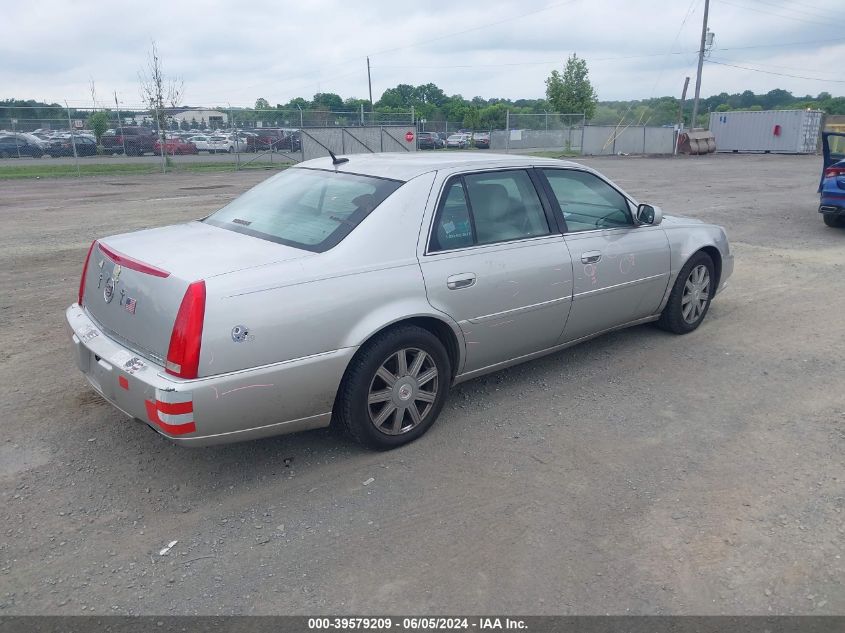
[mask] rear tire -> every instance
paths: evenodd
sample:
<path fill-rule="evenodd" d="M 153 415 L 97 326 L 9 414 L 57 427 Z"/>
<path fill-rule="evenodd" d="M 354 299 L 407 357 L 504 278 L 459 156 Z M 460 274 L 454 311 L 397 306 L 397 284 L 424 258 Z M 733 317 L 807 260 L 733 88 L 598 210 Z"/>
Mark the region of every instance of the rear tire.
<path fill-rule="evenodd" d="M 826 226 L 834 228 L 837 228 L 841 226 L 841 219 L 839 216 L 831 214 L 823 214 L 823 220 Z"/>
<path fill-rule="evenodd" d="M 710 256 L 703 251 L 699 251 L 692 256 L 683 267 L 676 280 L 667 303 L 657 323 L 660 328 L 678 334 L 686 334 L 695 330 L 701 324 L 709 309 L 716 286 L 713 261 Z"/>
<path fill-rule="evenodd" d="M 396 448 L 417 439 L 433 425 L 440 413 L 447 397 L 451 381 L 451 368 L 448 355 L 441 341 L 429 331 L 412 325 L 400 325 L 378 335 L 362 347 L 351 361 L 338 391 L 334 409 L 335 416 L 352 438 L 366 447 L 381 450 Z"/>

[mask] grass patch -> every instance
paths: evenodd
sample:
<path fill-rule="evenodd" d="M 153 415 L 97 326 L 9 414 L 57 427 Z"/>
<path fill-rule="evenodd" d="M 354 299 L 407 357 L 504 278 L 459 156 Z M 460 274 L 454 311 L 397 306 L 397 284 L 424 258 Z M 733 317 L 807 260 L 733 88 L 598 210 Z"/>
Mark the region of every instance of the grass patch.
<path fill-rule="evenodd" d="M 161 173 L 161 165 L 157 163 L 149 163 L 135 164 L 130 163 L 112 164 L 81 164 L 78 172 L 76 166 L 72 164 L 51 165 L 39 164 L 4 166 L 0 167 L 0 180 L 46 178 L 61 178 L 83 176 L 138 175 Z M 180 164 L 178 160 L 168 169 L 167 173 L 202 173 L 235 171 L 235 163 L 211 162 L 207 163 L 197 162 L 187 162 Z M 261 163 L 241 164 L 241 170 L 269 169 L 278 170 L 288 167 L 291 163 Z"/>

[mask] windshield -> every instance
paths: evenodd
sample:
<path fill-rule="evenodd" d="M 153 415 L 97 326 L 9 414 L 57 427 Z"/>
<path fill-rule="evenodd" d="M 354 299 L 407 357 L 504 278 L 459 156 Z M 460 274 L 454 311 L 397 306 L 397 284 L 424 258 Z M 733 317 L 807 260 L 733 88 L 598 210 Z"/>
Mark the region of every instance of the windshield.
<path fill-rule="evenodd" d="M 291 168 L 250 190 L 203 221 L 212 225 L 283 244 L 316 252 L 322 252 L 335 246 L 355 228 L 365 217 L 403 184 L 397 181 L 338 172 L 300 168 Z"/>

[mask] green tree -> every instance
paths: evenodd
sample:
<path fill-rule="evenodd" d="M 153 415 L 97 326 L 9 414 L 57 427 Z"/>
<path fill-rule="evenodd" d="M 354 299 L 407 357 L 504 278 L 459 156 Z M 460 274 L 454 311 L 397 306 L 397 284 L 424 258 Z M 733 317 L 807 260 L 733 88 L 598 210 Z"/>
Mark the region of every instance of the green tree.
<path fill-rule="evenodd" d="M 480 125 L 480 118 L 479 109 L 475 106 L 471 106 L 464 109 L 463 127 L 470 130 L 476 130 Z"/>
<path fill-rule="evenodd" d="M 546 92 L 547 98 L 552 108 L 561 113 L 583 113 L 588 121 L 595 113 L 598 100 L 597 95 L 589 79 L 589 73 L 586 62 L 573 53 L 566 63 L 563 74 L 554 69 L 546 82 Z"/>
<path fill-rule="evenodd" d="M 314 110 L 322 110 L 339 111 L 343 109 L 343 101 L 341 97 L 334 93 L 318 93 L 314 95 L 312 103 Z"/>
<path fill-rule="evenodd" d="M 98 145 L 100 144 L 101 138 L 109 126 L 109 117 L 108 112 L 100 111 L 92 114 L 88 120 L 88 126 L 94 134 Z"/>
<path fill-rule="evenodd" d="M 256 110 L 267 109 L 270 107 L 269 103 L 264 97 L 259 97 L 256 101 L 254 106 Z"/>
<path fill-rule="evenodd" d="M 400 84 L 393 88 L 387 89 L 376 104 L 377 107 L 389 108 L 401 111 L 409 111 L 411 106 L 415 104 L 415 89 L 412 85 L 406 84 Z"/>

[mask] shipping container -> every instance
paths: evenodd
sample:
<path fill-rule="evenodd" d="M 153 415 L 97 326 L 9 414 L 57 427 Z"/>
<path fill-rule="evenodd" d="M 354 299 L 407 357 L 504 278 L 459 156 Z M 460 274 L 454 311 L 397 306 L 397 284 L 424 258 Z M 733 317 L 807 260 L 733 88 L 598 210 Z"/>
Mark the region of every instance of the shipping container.
<path fill-rule="evenodd" d="M 816 153 L 823 113 L 816 110 L 770 110 L 768 111 L 743 111 L 711 112 L 709 130 L 715 135 L 717 152 L 762 152 L 799 154 Z"/>

